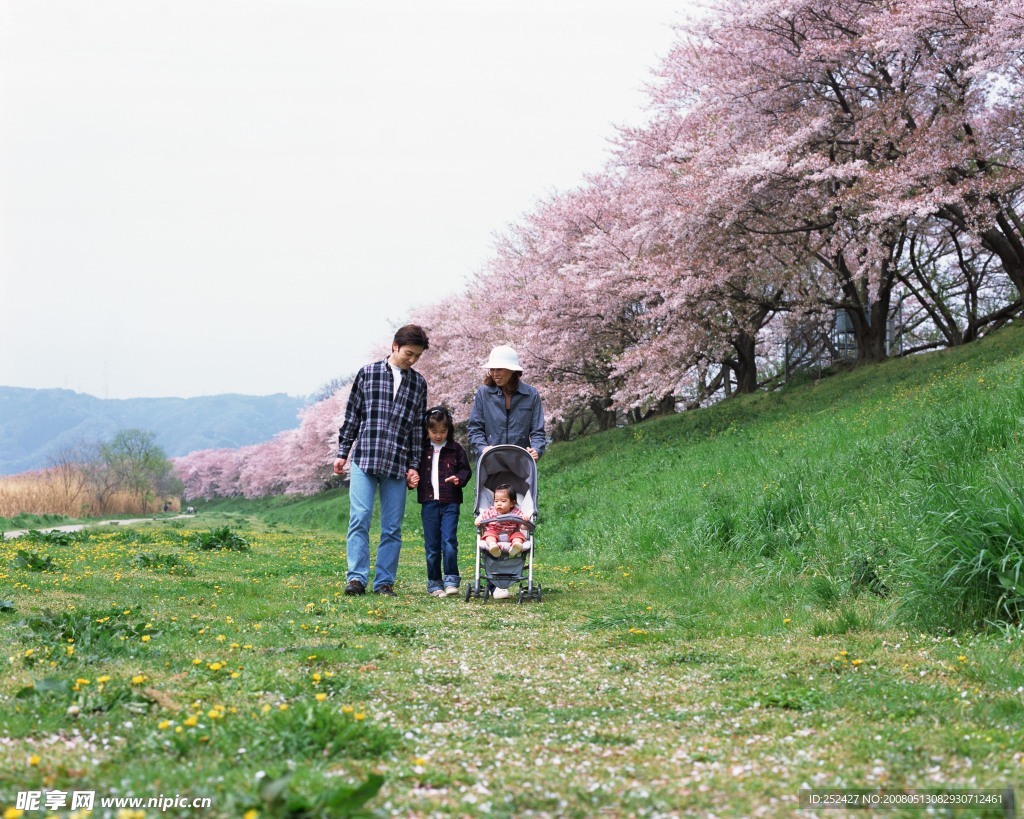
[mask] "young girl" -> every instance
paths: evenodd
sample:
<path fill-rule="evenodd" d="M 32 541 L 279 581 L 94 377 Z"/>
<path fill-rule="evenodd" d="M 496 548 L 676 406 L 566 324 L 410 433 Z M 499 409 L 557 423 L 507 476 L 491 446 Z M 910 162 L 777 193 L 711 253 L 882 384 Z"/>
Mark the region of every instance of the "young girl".
<path fill-rule="evenodd" d="M 426 557 L 428 593 L 439 598 L 458 594 L 460 582 L 458 559 L 457 530 L 463 494 L 462 487 L 470 481 L 471 471 L 465 449 L 454 440 L 454 424 L 450 412 L 443 405 L 426 410 L 426 426 L 428 438 L 419 468 L 421 479 L 417 488 L 417 497 L 421 510 Z"/>

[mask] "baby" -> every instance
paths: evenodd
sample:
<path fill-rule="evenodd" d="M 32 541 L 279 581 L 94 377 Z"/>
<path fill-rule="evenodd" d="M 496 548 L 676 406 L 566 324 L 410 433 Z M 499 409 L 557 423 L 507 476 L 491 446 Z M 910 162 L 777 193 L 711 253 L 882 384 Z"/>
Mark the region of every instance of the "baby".
<path fill-rule="evenodd" d="M 498 557 L 504 553 L 510 557 L 515 557 L 522 552 L 526 537 L 523 526 L 519 521 L 511 520 L 499 521 L 493 519 L 501 516 L 510 515 L 525 518 L 521 509 L 516 503 L 517 497 L 514 489 L 507 485 L 501 485 L 494 490 L 493 505 L 478 516 L 474 522 L 476 526 L 484 526 L 482 537 L 485 549 L 494 557 Z M 507 542 L 501 542 L 501 535 L 506 535 Z"/>

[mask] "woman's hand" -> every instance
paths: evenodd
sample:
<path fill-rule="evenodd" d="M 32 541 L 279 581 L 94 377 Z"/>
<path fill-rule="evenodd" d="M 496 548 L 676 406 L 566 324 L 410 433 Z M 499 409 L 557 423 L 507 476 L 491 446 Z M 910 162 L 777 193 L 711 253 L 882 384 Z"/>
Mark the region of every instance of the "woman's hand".
<path fill-rule="evenodd" d="M 535 462 L 539 460 L 539 453 L 535 449 L 531 447 L 527 447 L 526 450 L 528 452 Z"/>

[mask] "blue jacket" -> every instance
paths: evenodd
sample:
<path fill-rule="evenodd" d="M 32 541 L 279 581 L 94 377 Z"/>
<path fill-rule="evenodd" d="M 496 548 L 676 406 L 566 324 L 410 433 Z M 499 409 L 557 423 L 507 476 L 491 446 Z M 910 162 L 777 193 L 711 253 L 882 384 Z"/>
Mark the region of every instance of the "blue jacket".
<path fill-rule="evenodd" d="M 504 395 L 499 387 L 481 386 L 476 390 L 467 427 L 468 440 L 478 457 L 484 447 L 502 444 L 513 444 L 524 448 L 531 447 L 542 455 L 546 444 L 544 417 L 538 390 L 520 381 L 518 389 L 511 397 L 511 408 L 506 410 Z"/>

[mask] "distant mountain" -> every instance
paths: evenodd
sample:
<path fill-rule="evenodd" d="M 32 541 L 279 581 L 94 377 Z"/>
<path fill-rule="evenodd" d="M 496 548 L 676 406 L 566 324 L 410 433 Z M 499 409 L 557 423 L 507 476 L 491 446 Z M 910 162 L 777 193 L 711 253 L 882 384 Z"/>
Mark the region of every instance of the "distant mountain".
<path fill-rule="evenodd" d="M 64 389 L 40 390 L 0 386 L 0 474 L 14 474 L 45 466 L 49 455 L 62 446 L 110 439 L 120 430 L 134 428 L 153 433 L 156 442 L 170 458 L 198 450 L 212 448 L 233 448 L 266 441 L 279 432 L 299 427 L 298 412 L 306 401 L 289 395 L 251 396 L 229 394 L 185 399 L 179 398 L 104 399 Z"/>

